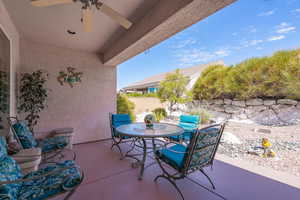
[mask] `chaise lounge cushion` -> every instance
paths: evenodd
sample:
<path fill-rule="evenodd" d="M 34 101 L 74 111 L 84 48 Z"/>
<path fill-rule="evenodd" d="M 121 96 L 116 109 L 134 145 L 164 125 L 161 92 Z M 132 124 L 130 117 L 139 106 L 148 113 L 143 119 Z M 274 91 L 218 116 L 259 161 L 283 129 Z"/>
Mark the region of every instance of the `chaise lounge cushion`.
<path fill-rule="evenodd" d="M 12 126 L 16 134 L 20 141 L 23 148 L 25 149 L 34 148 L 38 146 L 38 144 L 32 133 L 29 129 L 27 125 L 23 122 L 20 122 L 16 123 Z"/>
<path fill-rule="evenodd" d="M 22 178 L 21 170 L 20 168 L 17 164 L 12 158 L 8 156 L 4 156 L 1 161 L 0 164 L 0 182 L 9 181 L 14 181 L 18 179 Z M 7 200 L 13 200 L 17 199 L 17 196 L 18 192 L 22 185 L 21 181 L 20 183 L 11 184 L 1 185 L 0 188 L 0 199 Z"/>
<path fill-rule="evenodd" d="M 55 136 L 57 137 L 53 137 L 44 139 L 38 141 L 38 145 L 42 150 L 43 153 L 46 153 L 54 150 L 63 149 L 68 145 L 67 137 L 65 136 Z"/>
<path fill-rule="evenodd" d="M 178 170 L 181 170 L 184 166 L 184 159 L 186 155 L 185 155 L 187 151 L 187 147 L 184 147 L 186 146 L 180 144 L 176 144 L 176 145 L 166 148 L 157 151 L 156 154 L 159 158 L 163 160 L 167 163 L 171 165 L 173 167 Z M 180 153 L 175 153 L 178 152 Z M 174 152 L 175 151 L 177 152 Z"/>
<path fill-rule="evenodd" d="M 73 189 L 78 186 L 81 182 L 81 177 L 79 167 L 75 165 L 74 161 L 67 161 L 59 163 L 39 170 L 28 174 L 23 178 L 33 178 L 38 176 L 42 176 L 41 178 L 35 179 L 31 181 L 25 182 L 23 184 L 18 195 L 18 200 L 42 200 Z M 56 173 L 52 175 L 45 176 L 46 174 L 55 170 L 59 170 L 66 167 L 71 167 L 73 168 L 63 170 L 62 172 Z"/>

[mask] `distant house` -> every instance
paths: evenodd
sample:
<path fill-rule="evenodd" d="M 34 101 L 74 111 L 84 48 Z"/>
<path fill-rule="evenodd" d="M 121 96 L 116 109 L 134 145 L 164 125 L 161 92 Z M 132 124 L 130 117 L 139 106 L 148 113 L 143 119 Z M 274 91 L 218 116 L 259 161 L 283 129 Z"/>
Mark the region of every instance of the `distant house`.
<path fill-rule="evenodd" d="M 121 89 L 122 92 L 127 93 L 134 93 L 134 92 L 146 94 L 144 93 L 154 93 L 158 90 L 160 82 L 164 80 L 167 74 L 175 72 L 176 71 L 172 71 L 172 72 L 165 73 L 152 76 L 140 81 L 134 83 L 128 86 Z M 212 65 L 222 64 L 223 66 L 224 62 L 222 61 L 216 61 L 218 62 L 213 62 L 192 67 L 185 68 L 181 68 L 179 72 L 189 78 L 189 82 L 187 86 L 188 90 L 192 89 L 197 80 L 201 74 L 202 71 L 208 67 Z"/>

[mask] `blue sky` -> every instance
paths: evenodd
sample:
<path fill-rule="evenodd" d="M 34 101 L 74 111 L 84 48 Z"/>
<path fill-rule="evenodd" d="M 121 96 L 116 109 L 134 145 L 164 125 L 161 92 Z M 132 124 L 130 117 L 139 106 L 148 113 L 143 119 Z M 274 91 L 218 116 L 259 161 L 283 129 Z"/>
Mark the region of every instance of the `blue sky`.
<path fill-rule="evenodd" d="M 245 59 L 253 57 L 270 55 L 277 50 L 300 48 L 300 0 L 240 0 L 209 17 L 186 29 L 170 38 L 122 64 L 118 66 L 117 88 L 119 89 L 129 84 L 159 73 L 168 72 L 178 68 L 188 67 L 206 63 L 217 60 L 223 60 L 226 65 L 236 64 Z"/>

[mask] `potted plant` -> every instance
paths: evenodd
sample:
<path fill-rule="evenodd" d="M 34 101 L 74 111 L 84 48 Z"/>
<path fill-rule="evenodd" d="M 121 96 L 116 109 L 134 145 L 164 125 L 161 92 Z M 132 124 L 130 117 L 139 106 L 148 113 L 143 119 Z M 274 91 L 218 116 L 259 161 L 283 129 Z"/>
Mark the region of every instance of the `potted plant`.
<path fill-rule="evenodd" d="M 31 73 L 26 73 L 22 74 L 21 79 L 19 102 L 18 112 L 23 112 L 27 114 L 25 118 L 25 120 L 27 120 L 29 128 L 30 128 L 32 132 L 35 125 L 36 126 L 40 117 L 40 112 L 46 108 L 47 104 L 47 100 L 49 91 L 45 86 L 49 76 L 47 72 L 40 70 L 38 70 Z"/>

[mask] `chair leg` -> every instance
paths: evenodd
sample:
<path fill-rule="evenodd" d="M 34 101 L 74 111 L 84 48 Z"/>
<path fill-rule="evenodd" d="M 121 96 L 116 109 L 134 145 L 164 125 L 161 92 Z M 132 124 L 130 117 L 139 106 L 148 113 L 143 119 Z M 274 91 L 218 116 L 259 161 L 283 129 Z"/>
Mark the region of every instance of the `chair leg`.
<path fill-rule="evenodd" d="M 162 164 L 159 159 L 159 158 L 156 157 L 156 159 L 160 167 L 163 172 L 163 174 L 158 176 L 153 180 L 155 181 L 156 183 L 159 178 L 163 178 L 169 181 L 175 188 L 180 195 L 182 199 L 183 200 L 184 200 L 184 197 L 182 193 L 179 188 L 175 182 L 176 179 L 180 179 L 184 177 L 183 176 L 175 177 L 176 174 L 172 176 L 171 174 L 166 171 L 162 165 Z"/>
<path fill-rule="evenodd" d="M 64 200 L 66 200 L 70 199 L 70 198 L 75 192 L 77 188 L 71 191 L 65 196 Z"/>
<path fill-rule="evenodd" d="M 122 154 L 121 160 L 123 160 L 126 156 L 127 158 L 128 154 L 134 150 L 135 146 L 136 139 L 133 139 L 130 145 L 131 146 L 132 146 L 123 156 Z"/>
<path fill-rule="evenodd" d="M 207 175 L 203 169 L 198 170 L 207 178 L 212 186 L 212 187 L 215 191 L 216 188 L 213 182 L 209 176 Z"/>
<path fill-rule="evenodd" d="M 121 159 L 123 157 L 123 153 L 119 145 L 120 144 L 122 140 L 121 139 L 118 141 L 116 141 L 113 137 L 112 139 L 113 143 L 111 147 L 111 151 L 115 145 L 119 151 L 121 155 Z"/>
<path fill-rule="evenodd" d="M 164 175 L 161 175 L 157 176 L 154 180 L 156 183 L 159 178 L 163 178 L 169 181 L 175 188 L 180 195 L 182 199 L 183 200 L 184 200 L 184 197 L 181 191 L 175 182 L 175 181 L 172 180 L 171 177 L 169 177 Z"/>

